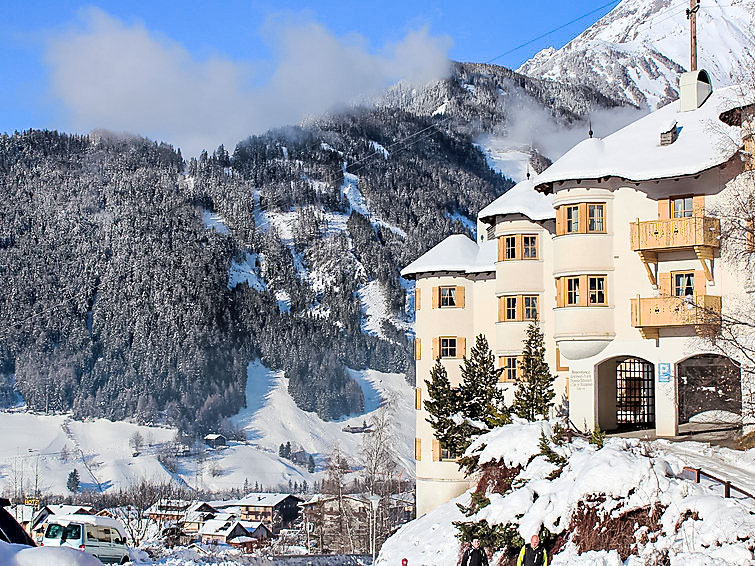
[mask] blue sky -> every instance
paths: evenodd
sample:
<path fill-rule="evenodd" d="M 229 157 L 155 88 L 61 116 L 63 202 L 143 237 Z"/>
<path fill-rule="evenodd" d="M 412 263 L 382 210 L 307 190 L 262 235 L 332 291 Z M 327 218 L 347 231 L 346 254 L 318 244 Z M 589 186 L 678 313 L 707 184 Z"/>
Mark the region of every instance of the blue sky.
<path fill-rule="evenodd" d="M 0 132 L 8 132 L 35 127 L 84 132 L 96 127 L 130 131 L 167 140 L 195 151 L 198 146 L 232 139 L 242 131 L 257 130 L 326 110 L 329 105 L 367 95 L 384 83 L 410 76 L 419 81 L 438 69 L 439 58 L 485 62 L 605 4 L 607 0 L 463 2 L 345 2 L 331 1 L 115 2 L 88 4 L 63 0 L 25 3 L 5 0 L 0 21 Z M 519 50 L 496 59 L 495 63 L 515 68 L 539 50 L 552 45 L 560 47 L 609 11 L 613 4 Z M 223 124 L 222 113 L 238 113 L 235 123 Z M 238 123 L 238 132 L 219 135 Z M 185 123 L 199 124 L 195 132 Z M 200 126 L 220 122 L 214 129 Z M 247 108 L 258 107 L 256 115 Z"/>

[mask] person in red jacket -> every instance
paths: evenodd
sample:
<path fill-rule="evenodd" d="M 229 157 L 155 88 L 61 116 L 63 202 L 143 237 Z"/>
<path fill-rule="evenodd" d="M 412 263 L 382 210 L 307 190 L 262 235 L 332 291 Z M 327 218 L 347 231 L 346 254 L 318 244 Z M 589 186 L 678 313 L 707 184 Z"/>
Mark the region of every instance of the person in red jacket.
<path fill-rule="evenodd" d="M 487 555 L 484 549 L 480 547 L 480 539 L 473 539 L 472 544 L 465 552 L 461 562 L 461 566 L 489 566 Z"/>
<path fill-rule="evenodd" d="M 547 566 L 547 553 L 543 547 L 539 543 L 539 539 L 538 535 L 533 535 L 530 544 L 523 545 L 517 560 L 516 566 Z"/>

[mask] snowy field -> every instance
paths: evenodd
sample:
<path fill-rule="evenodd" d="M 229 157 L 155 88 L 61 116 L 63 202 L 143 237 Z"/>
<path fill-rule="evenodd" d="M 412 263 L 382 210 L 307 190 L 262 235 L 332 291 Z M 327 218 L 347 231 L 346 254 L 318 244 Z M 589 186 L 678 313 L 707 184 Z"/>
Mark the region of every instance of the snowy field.
<path fill-rule="evenodd" d="M 312 483 L 320 474 L 326 457 L 338 443 L 352 464 L 364 435 L 344 432 L 342 428 L 347 425 L 359 425 L 383 404 L 390 405 L 395 415 L 396 455 L 401 467 L 413 474 L 411 445 L 413 434 L 412 389 L 401 374 L 386 374 L 370 370 L 350 372 L 363 388 L 366 402 L 365 413 L 337 422 L 324 422 L 316 414 L 300 410 L 288 394 L 286 379 L 280 374 L 269 370 L 256 361 L 248 367 L 247 406 L 232 421 L 246 432 L 247 442 L 230 442 L 228 447 L 209 451 L 204 459 L 189 457 L 178 458 L 178 472 L 172 475 L 158 460 L 158 455 L 166 450 L 176 433 L 175 428 L 142 426 L 126 422 L 114 422 L 103 419 L 76 421 L 65 415 L 44 416 L 17 411 L 0 412 L 0 491 L 14 491 L 22 482 L 27 491 L 34 489 L 35 481 L 43 493 L 66 494 L 67 476 L 74 468 L 78 470 L 83 488 L 90 489 L 125 487 L 143 478 L 160 482 L 174 480 L 188 486 L 216 490 L 242 486 L 246 480 L 271 488 L 290 481 Z M 288 441 L 315 455 L 319 470 L 310 475 L 306 469 L 278 456 L 278 446 Z M 138 431 L 144 439 L 144 446 L 135 457 L 128 441 Z"/>

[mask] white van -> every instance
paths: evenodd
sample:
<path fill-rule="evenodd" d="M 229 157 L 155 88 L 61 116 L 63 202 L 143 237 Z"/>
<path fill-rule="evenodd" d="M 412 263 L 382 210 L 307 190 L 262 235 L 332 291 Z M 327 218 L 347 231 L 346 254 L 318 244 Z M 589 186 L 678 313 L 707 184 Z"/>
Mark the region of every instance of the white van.
<path fill-rule="evenodd" d="M 56 516 L 52 515 L 48 519 L 41 546 L 65 546 L 79 549 L 95 556 L 104 563 L 126 564 L 129 560 L 129 550 L 126 544 L 125 530 L 121 522 L 113 518 L 78 514 Z"/>

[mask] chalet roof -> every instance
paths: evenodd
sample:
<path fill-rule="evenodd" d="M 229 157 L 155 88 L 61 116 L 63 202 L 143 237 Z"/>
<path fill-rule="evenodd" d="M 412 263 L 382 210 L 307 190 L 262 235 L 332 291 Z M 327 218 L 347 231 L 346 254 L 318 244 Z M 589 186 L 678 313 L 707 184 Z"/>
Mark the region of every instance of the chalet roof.
<path fill-rule="evenodd" d="M 494 271 L 497 251 L 495 241 L 488 241 L 478 244 L 465 235 L 451 235 L 411 263 L 401 271 L 401 275 L 406 278 L 412 278 L 418 274 L 441 271 L 456 272 L 468 274 Z"/>
<path fill-rule="evenodd" d="M 237 525 L 241 525 L 244 528 L 238 520 L 228 520 L 212 519 L 205 522 L 199 531 L 199 534 L 204 535 L 220 535 L 226 537 L 234 530 Z"/>
<path fill-rule="evenodd" d="M 204 440 L 208 440 L 213 441 L 222 438 L 225 440 L 226 438 L 224 435 L 215 433 L 211 433 L 213 434 L 207 434 L 204 438 Z"/>
<path fill-rule="evenodd" d="M 535 190 L 536 178 L 523 181 L 517 184 L 484 208 L 478 214 L 479 219 L 488 222 L 498 215 L 521 214 L 533 220 L 545 220 L 555 218 L 555 212 L 552 203 L 552 196 L 543 194 Z"/>
<path fill-rule="evenodd" d="M 250 493 L 238 501 L 238 505 L 242 506 L 269 507 L 274 507 L 276 506 L 289 497 L 293 497 L 301 501 L 301 498 L 290 494 L 282 493 Z"/>
<path fill-rule="evenodd" d="M 534 179 L 535 189 L 551 192 L 553 183 L 572 180 L 582 180 L 617 177 L 632 181 L 642 181 L 693 175 L 727 162 L 739 149 L 738 141 L 741 137 L 739 127 L 725 124 L 720 117 L 724 112 L 753 103 L 755 95 L 739 85 L 716 89 L 698 109 L 682 112 L 678 100 L 659 109 L 604 138 L 589 138 L 579 143 Z M 676 120 L 678 137 L 672 144 L 660 146 L 659 132 Z"/>

